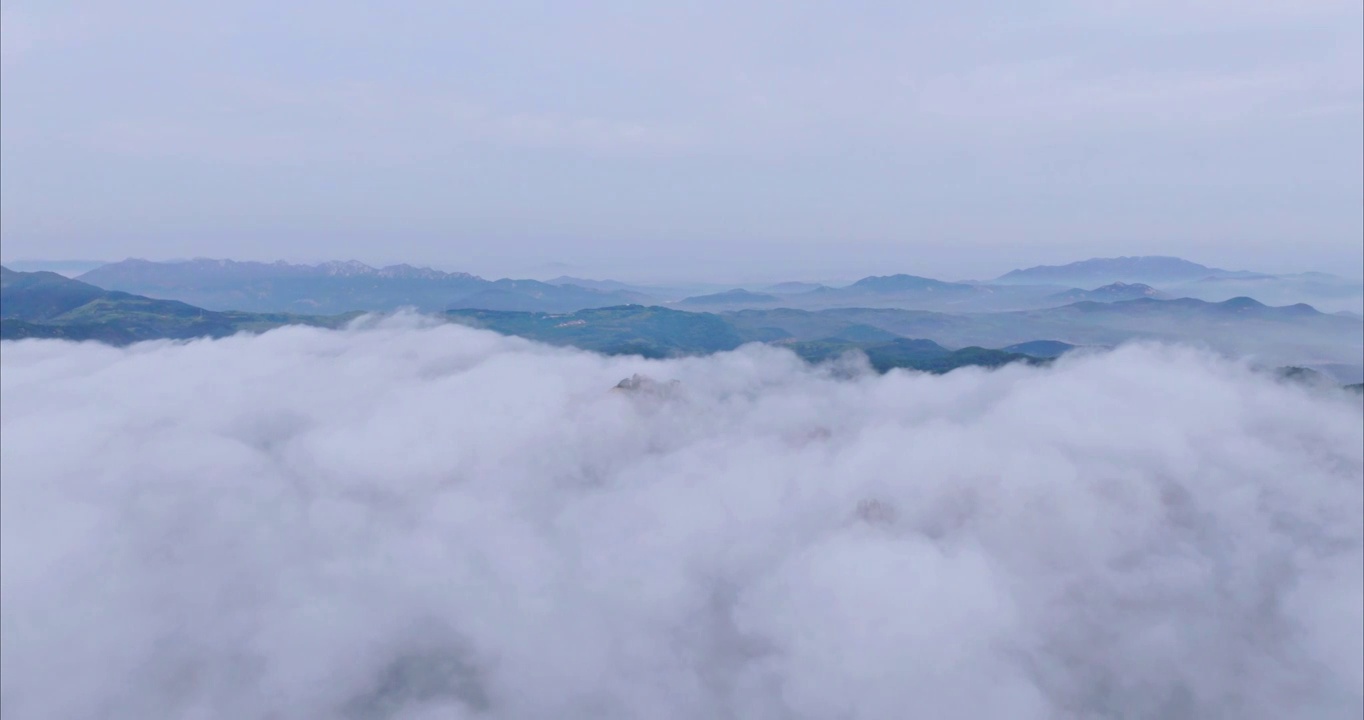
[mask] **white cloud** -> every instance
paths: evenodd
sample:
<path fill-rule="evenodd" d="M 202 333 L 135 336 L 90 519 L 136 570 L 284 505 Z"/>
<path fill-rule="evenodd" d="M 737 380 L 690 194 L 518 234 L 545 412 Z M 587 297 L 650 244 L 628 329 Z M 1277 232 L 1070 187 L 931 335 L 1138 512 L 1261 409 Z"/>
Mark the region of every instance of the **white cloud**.
<path fill-rule="evenodd" d="M 46 342 L 5 343 L 0 359 L 0 554 L 4 567 L 0 627 L 5 717 L 421 717 L 876 718 L 916 714 L 936 718 L 1357 717 L 1362 703 L 1364 421 L 1357 398 L 1288 386 L 1193 351 L 1149 347 L 1063 362 L 1054 368 L 835 378 L 770 347 L 668 363 L 601 357 L 448 326 L 416 327 L 399 319 L 344 333 L 290 328 L 251 338 L 114 348 Z M 676 397 L 636 397 L 608 389 L 636 371 L 681 383 Z"/>

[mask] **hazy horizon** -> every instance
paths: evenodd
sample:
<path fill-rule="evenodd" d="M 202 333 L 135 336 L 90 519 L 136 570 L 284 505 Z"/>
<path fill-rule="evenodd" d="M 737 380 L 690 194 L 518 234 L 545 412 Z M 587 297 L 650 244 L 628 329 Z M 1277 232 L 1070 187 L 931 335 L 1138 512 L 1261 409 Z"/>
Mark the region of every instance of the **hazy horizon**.
<path fill-rule="evenodd" d="M 401 259 L 373 260 L 351 257 L 307 257 L 299 259 L 189 256 L 157 258 L 130 257 L 113 260 L 29 258 L 0 258 L 0 263 L 6 266 L 45 269 L 70 277 L 77 277 L 91 267 L 134 259 L 168 263 L 202 260 L 225 260 L 268 263 L 281 261 L 293 264 L 315 265 L 327 262 L 358 261 L 375 268 L 406 264 L 449 272 L 464 272 L 491 279 L 506 277 L 516 278 L 551 279 L 564 276 L 601 281 L 617 281 L 631 283 L 687 283 L 719 285 L 773 283 L 781 282 L 850 283 L 865 277 L 898 274 L 916 275 L 949 281 L 990 281 L 1012 270 L 1044 265 L 1062 265 L 1094 258 L 1086 257 L 1052 263 L 1037 262 L 1006 266 L 997 263 L 985 266 L 1004 268 L 972 277 L 925 272 L 920 268 L 869 266 L 862 270 L 837 271 L 832 269 L 797 275 L 758 268 L 742 268 L 735 270 L 719 267 L 708 273 L 694 274 L 659 272 L 646 269 L 632 272 L 617 272 L 561 262 L 492 266 L 481 269 L 454 263 L 434 264 L 416 263 Z M 1302 267 L 1294 269 L 1266 267 L 1244 267 L 1229 263 L 1210 262 L 1182 256 L 1170 256 L 1222 270 L 1259 272 L 1267 274 L 1290 274 L 1318 272 L 1356 281 L 1364 279 L 1364 267 Z"/>
<path fill-rule="evenodd" d="M 991 277 L 1016 267 L 1118 255 L 1172 255 L 1226 268 L 1357 271 L 1364 265 L 1364 8 L 1357 2 L 1045 3 L 1016 7 L 748 2 L 632 7 L 616 2 L 455 5 L 421 2 L 383 13 L 356 2 L 186 6 L 146 0 L 117 4 L 15 1 L 3 6 L 0 235 L 7 257 L 224 257 L 262 260 L 400 262 L 503 276 L 558 262 L 594 277 L 703 280 L 723 272 L 770 280 L 901 272 L 953 279 Z"/>

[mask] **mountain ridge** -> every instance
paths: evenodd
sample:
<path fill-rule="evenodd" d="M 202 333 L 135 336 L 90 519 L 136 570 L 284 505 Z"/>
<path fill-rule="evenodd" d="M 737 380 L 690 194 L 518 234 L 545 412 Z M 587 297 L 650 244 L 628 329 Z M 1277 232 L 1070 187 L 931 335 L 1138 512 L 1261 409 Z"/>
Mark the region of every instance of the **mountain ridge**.
<path fill-rule="evenodd" d="M 1176 257 L 1155 255 L 1151 256 L 1123 256 L 1107 258 L 1092 258 L 1060 265 L 1042 265 L 1012 270 L 990 281 L 999 284 L 1059 284 L 1077 286 L 1103 285 L 1118 282 L 1130 283 L 1163 284 L 1201 280 L 1208 278 L 1252 278 L 1272 276 L 1244 271 L 1234 271 L 1211 267 Z"/>
<path fill-rule="evenodd" d="M 353 260 L 304 265 L 281 261 L 269 262 L 198 259 L 168 263 L 130 259 L 96 268 L 76 278 L 99 287 L 163 299 L 178 300 L 216 311 L 236 310 L 258 312 L 301 312 L 311 314 L 336 314 L 355 311 L 389 312 L 408 306 L 424 312 L 438 312 L 473 302 L 491 309 L 561 311 L 652 301 L 644 294 L 623 290 L 602 290 L 570 284 L 557 285 L 529 279 L 489 280 L 469 273 L 449 272 L 403 264 L 376 268 Z"/>
<path fill-rule="evenodd" d="M 703 306 L 733 304 L 768 304 L 780 302 L 781 298 L 771 294 L 753 292 L 741 288 L 722 292 L 685 298 L 677 302 L 677 306 Z"/>
<path fill-rule="evenodd" d="M 0 339 L 55 338 L 74 340 L 94 340 L 116 345 L 155 339 L 190 339 L 202 337 L 225 337 L 244 331 L 258 331 L 291 324 L 338 327 L 353 318 L 354 314 L 329 317 L 208 310 L 175 300 L 164 300 L 104 289 L 50 272 L 23 273 L 0 266 Z"/>
<path fill-rule="evenodd" d="M 354 260 L 328 261 L 315 264 L 292 263 L 281 260 L 270 262 L 207 258 L 197 258 L 175 261 L 155 261 L 138 258 L 129 258 L 124 260 L 105 264 L 81 274 L 75 278 L 98 286 L 100 280 L 125 274 L 160 270 L 189 271 L 230 277 L 252 272 L 268 276 L 289 275 L 323 277 L 372 277 L 396 279 L 438 279 L 483 280 L 479 276 L 461 272 L 445 272 L 425 266 L 414 266 L 406 263 L 377 267 Z"/>
<path fill-rule="evenodd" d="M 1192 344 L 1281 364 L 1314 368 L 1351 383 L 1364 372 L 1358 359 L 1364 352 L 1364 321 L 1320 312 L 1308 305 L 1269 306 L 1244 296 L 1218 303 L 1186 298 L 1167 300 L 1147 298 L 1108 303 L 1088 301 L 1039 310 L 958 314 L 890 308 L 833 308 L 815 311 L 781 308 L 702 313 L 639 303 L 559 313 L 478 309 L 451 310 L 440 317 L 554 344 L 571 345 L 605 353 L 662 357 L 727 350 L 752 341 L 800 347 L 803 358 L 860 349 L 879 364 L 886 358 L 900 358 L 926 370 L 928 341 L 949 348 L 983 350 L 956 356 L 952 363 L 987 365 L 1011 353 L 1045 357 L 1067 352 L 1071 346 L 1112 346 L 1137 339 Z M 0 338 L 13 339 L 48 337 L 125 344 L 142 340 L 217 337 L 296 324 L 338 328 L 363 313 L 317 315 L 209 310 L 181 302 L 106 290 L 53 273 L 21 273 L 0 267 Z"/>
<path fill-rule="evenodd" d="M 1088 290 L 1076 288 L 1051 295 L 1047 299 L 1067 303 L 1083 301 L 1108 302 L 1113 302 L 1144 298 L 1169 299 L 1169 295 L 1143 283 L 1133 283 L 1116 282 Z"/>

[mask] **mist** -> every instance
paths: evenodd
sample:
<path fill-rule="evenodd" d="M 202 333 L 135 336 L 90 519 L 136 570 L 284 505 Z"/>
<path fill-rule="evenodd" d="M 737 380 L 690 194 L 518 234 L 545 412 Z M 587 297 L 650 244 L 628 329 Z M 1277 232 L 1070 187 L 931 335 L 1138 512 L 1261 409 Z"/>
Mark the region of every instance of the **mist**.
<path fill-rule="evenodd" d="M 125 348 L 48 340 L 0 344 L 0 668 L 0 714 L 7 718 L 754 718 L 1359 718 L 1364 701 L 1364 415 L 1359 398 L 1333 388 L 1299 386 L 1195 349 L 1147 344 L 1062 359 L 1050 367 L 877 375 L 855 359 L 813 368 L 782 349 L 754 345 L 710 357 L 659 361 L 603 356 L 399 316 L 338 331 L 294 327 L 212 341 L 144 343 Z"/>

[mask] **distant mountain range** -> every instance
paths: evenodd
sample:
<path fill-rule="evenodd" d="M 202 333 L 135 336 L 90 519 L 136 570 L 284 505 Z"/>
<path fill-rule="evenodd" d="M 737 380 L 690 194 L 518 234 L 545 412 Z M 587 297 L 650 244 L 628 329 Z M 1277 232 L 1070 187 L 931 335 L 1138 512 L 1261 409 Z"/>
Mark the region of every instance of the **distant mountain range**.
<path fill-rule="evenodd" d="M 1364 283 L 1322 273 L 1298 273 L 1273 276 L 1260 276 L 1251 278 L 1217 277 L 1180 284 L 1171 284 L 1162 288 L 1166 293 L 1174 297 L 1186 296 L 1212 301 L 1220 301 L 1240 296 L 1249 296 L 1267 304 L 1278 305 L 1305 302 L 1325 311 L 1364 313 Z"/>
<path fill-rule="evenodd" d="M 702 307 L 719 310 L 753 306 L 793 305 L 806 308 L 876 306 L 971 310 L 1013 309 L 1037 306 L 1040 299 L 1058 288 L 1001 288 L 943 281 L 904 274 L 867 277 L 841 289 L 806 283 L 785 283 L 766 293 L 734 288 L 691 296 L 679 295 L 689 287 L 644 287 L 611 280 L 601 281 L 562 276 L 549 281 L 503 279 L 489 280 L 466 273 L 453 273 L 403 264 L 377 268 L 353 261 L 307 265 L 203 259 L 174 262 L 159 262 L 131 259 L 102 266 L 79 276 L 80 280 L 102 288 L 185 302 L 211 310 L 332 314 L 353 311 L 389 311 L 408 306 L 427 313 L 461 308 L 534 312 L 563 312 L 628 304 L 658 304 L 674 297 L 678 307 Z"/>
<path fill-rule="evenodd" d="M 851 295 L 864 294 L 931 293 L 950 295 L 968 295 L 977 292 L 978 287 L 969 284 L 945 282 L 928 278 L 904 274 L 867 277 L 837 291 Z"/>
<path fill-rule="evenodd" d="M 820 359 L 853 348 L 882 357 L 907 355 L 904 340 L 935 343 L 945 348 L 991 348 L 996 360 L 1010 354 L 1053 359 L 1077 346 L 1110 347 L 1135 339 L 1178 341 L 1238 355 L 1251 355 L 1269 364 L 1315 366 L 1347 383 L 1364 374 L 1359 359 L 1364 350 L 1364 322 L 1320 313 L 1307 306 L 1269 307 L 1246 298 L 1216 304 L 1192 299 L 1160 300 L 1150 298 L 1110 303 L 1085 302 L 1042 310 L 964 315 L 896 309 L 842 308 L 814 311 L 784 308 L 750 309 L 717 313 L 685 312 L 656 307 L 605 308 L 560 314 L 459 311 L 446 314 L 462 322 L 544 342 L 599 349 L 631 348 L 648 356 L 660 357 L 683 350 L 708 351 L 728 349 L 746 342 L 766 342 L 789 347 L 808 359 Z M 919 354 L 912 367 L 929 369 L 926 357 Z"/>
<path fill-rule="evenodd" d="M 1132 283 L 1116 282 L 1090 290 L 1074 289 L 1050 295 L 1047 298 L 1061 304 L 1086 301 L 1101 302 L 1114 302 L 1144 298 L 1167 299 L 1169 296 L 1144 283 Z"/>
<path fill-rule="evenodd" d="M 733 310 L 758 307 L 787 307 L 813 310 L 839 308 L 878 308 L 882 307 L 963 313 L 1008 311 L 1052 307 L 1080 301 L 1113 302 L 1147 297 L 1164 299 L 1171 296 L 1145 284 L 1116 282 L 1089 290 L 1074 288 L 1061 290 L 1051 285 L 992 285 L 980 283 L 955 283 L 901 274 L 865 278 L 845 287 L 816 286 L 811 289 L 781 293 L 770 292 L 758 293 L 740 289 L 687 298 L 675 304 L 679 307 L 704 307 L 715 310 Z"/>
<path fill-rule="evenodd" d="M 999 284 L 1061 285 L 1076 287 L 1089 287 L 1117 282 L 1161 285 L 1213 278 L 1254 278 L 1271 276 L 1243 271 L 1230 271 L 1206 266 L 1175 257 L 1159 256 L 1141 256 L 1137 257 L 1097 258 L 1056 266 L 1040 266 L 1010 271 L 992 282 Z"/>
<path fill-rule="evenodd" d="M 190 303 L 208 310 L 332 314 L 353 311 L 390 311 L 404 306 L 427 312 L 464 308 L 535 312 L 564 312 L 626 304 L 659 305 L 716 311 L 784 307 L 812 310 L 867 307 L 970 313 L 1031 310 L 1084 301 L 1112 302 L 1145 297 L 1162 298 L 1192 297 L 1216 302 L 1244 295 L 1276 306 L 1305 302 L 1329 311 L 1364 312 L 1364 284 L 1321 273 L 1275 276 L 1213 268 L 1177 258 L 1139 257 L 1131 258 L 1098 258 L 1061 266 L 1043 266 L 1013 271 L 992 282 L 951 282 L 907 274 L 871 276 L 840 287 L 802 281 L 748 288 L 699 284 L 635 285 L 620 281 L 561 276 L 548 281 L 517 279 L 489 280 L 470 274 L 399 265 L 377 268 L 353 261 L 305 265 L 204 259 L 179 262 L 128 260 L 101 266 L 79 277 L 101 288 Z"/>
<path fill-rule="evenodd" d="M 780 283 L 762 288 L 763 292 L 777 294 L 786 294 L 803 293 L 826 288 L 824 284 L 795 281 L 789 281 Z"/>
<path fill-rule="evenodd" d="M 1079 288 L 1095 288 L 1117 284 L 1143 284 L 1159 293 L 1150 297 L 1189 297 L 1216 302 L 1246 295 L 1267 304 L 1282 305 L 1306 302 L 1326 311 L 1364 312 L 1364 282 L 1319 272 L 1275 274 L 1228 270 L 1206 266 L 1178 258 L 1153 256 L 1140 257 L 1099 258 L 1058 266 L 1043 266 L 1011 271 L 989 283 L 996 286 L 1034 286 L 1050 284 Z M 1074 296 L 1060 298 L 1073 301 L 1081 298 Z"/>
<path fill-rule="evenodd" d="M 687 298 L 675 304 L 680 307 L 704 306 L 717 310 L 732 310 L 750 307 L 792 307 L 806 309 L 822 309 L 840 307 L 889 307 L 968 312 L 1029 308 L 1049 304 L 1043 299 L 1059 289 L 1054 287 L 1000 287 L 978 284 L 949 282 L 905 274 L 870 276 L 843 287 L 804 283 L 788 283 L 768 287 L 763 293 L 741 289 Z"/>
<path fill-rule="evenodd" d="M 721 314 L 745 336 L 771 342 L 813 340 L 839 336 L 850 328 L 871 328 L 903 337 L 926 338 L 949 347 L 973 346 L 1003 348 L 1044 339 L 1080 346 L 1111 346 L 1134 340 L 1173 341 L 1205 347 L 1236 356 L 1252 356 L 1268 363 L 1334 368 L 1331 372 L 1345 381 L 1364 372 L 1364 323 L 1358 319 L 1321 313 L 1306 305 L 1271 307 L 1243 297 L 1216 304 L 1189 298 L 1166 300 L 1148 298 L 1108 303 L 1086 301 L 1058 307 L 1023 311 L 960 314 L 883 308 L 838 308 L 815 311 L 792 309 L 745 309 Z"/>
<path fill-rule="evenodd" d="M 552 344 L 573 346 L 611 354 L 634 354 L 656 358 L 732 350 L 748 342 L 762 341 L 757 337 L 739 331 L 723 317 L 708 313 L 691 313 L 666 308 L 633 306 L 617 308 L 589 309 L 566 315 L 488 311 L 452 311 L 445 316 L 463 324 Z M 907 368 L 939 373 L 967 366 L 996 367 L 1015 362 L 1035 364 L 1049 360 L 1016 352 L 973 347 L 950 350 L 930 340 L 895 337 L 860 342 L 837 336 L 814 341 L 783 342 L 783 346 L 810 362 L 828 361 L 854 350 L 864 353 L 875 370 L 882 372 L 895 368 Z"/>
<path fill-rule="evenodd" d="M 650 298 L 655 301 L 674 301 L 689 297 L 715 293 L 733 289 L 732 285 L 709 283 L 645 284 L 635 284 L 612 280 L 594 280 L 568 276 L 561 276 L 544 281 L 553 285 L 573 285 L 601 291 L 623 291 Z"/>
<path fill-rule="evenodd" d="M 1042 358 L 1055 357 L 1078 346 L 1110 347 L 1135 339 L 1178 341 L 1237 355 L 1256 357 L 1267 363 L 1319 367 L 1346 382 L 1364 373 L 1359 359 L 1364 353 L 1364 321 L 1320 313 L 1306 305 L 1270 307 L 1244 297 L 1216 304 L 1188 298 L 1169 300 L 1145 298 L 1109 303 L 1087 301 L 1054 308 L 1002 313 L 954 314 L 885 308 L 838 308 L 814 311 L 787 308 L 749 309 L 716 313 L 664 313 L 664 308 L 602 309 L 559 315 L 510 314 L 486 311 L 463 311 L 449 315 L 468 318 L 474 324 L 551 343 L 579 344 L 584 337 L 594 337 L 587 346 L 600 347 L 639 343 L 639 347 L 655 345 L 665 354 L 672 343 L 646 332 L 643 338 L 634 338 L 635 316 L 677 323 L 699 322 L 694 316 L 720 319 L 728 329 L 710 331 L 723 347 L 755 341 L 787 345 L 811 358 L 834 347 L 867 349 L 900 339 L 928 340 L 948 348 L 979 347 Z"/>
<path fill-rule="evenodd" d="M 962 364 L 987 365 L 1060 355 L 1075 346 L 1111 346 L 1135 339 L 1179 341 L 1278 364 L 1315 368 L 1347 383 L 1364 379 L 1364 319 L 1320 312 L 1305 304 L 1272 307 L 1245 297 L 1214 303 L 1189 298 L 1167 299 L 1143 298 L 1110 302 L 1081 301 L 1058 307 L 995 313 L 947 313 L 889 308 L 838 308 L 811 310 L 777 307 L 701 313 L 641 304 L 583 309 L 567 313 L 530 310 L 456 309 L 441 314 L 445 319 L 548 342 L 607 352 L 662 357 L 728 350 L 750 341 L 786 345 L 809 360 L 857 348 L 867 354 L 875 366 L 931 369 Z M 141 340 L 217 337 L 293 324 L 338 327 L 361 314 L 357 312 L 322 315 L 209 310 L 181 302 L 106 290 L 49 272 L 25 273 L 0 268 L 0 337 L 11 339 L 50 337 L 124 344 Z M 371 275 L 355 267 L 337 267 L 336 276 Z M 517 280 L 492 286 L 518 292 Z M 919 281 L 894 280 L 892 292 Z M 880 278 L 861 287 L 885 287 Z M 938 344 L 940 352 L 922 343 Z"/>
<path fill-rule="evenodd" d="M 117 291 L 109 291 L 50 272 L 23 273 L 0 267 L 0 339 L 57 338 L 76 340 L 95 340 L 112 344 L 125 344 L 142 340 L 229 336 L 244 331 L 259 331 L 289 324 L 301 324 L 338 327 L 358 314 L 323 317 L 292 315 L 279 313 L 215 312 L 173 300 L 159 300 Z"/>
<path fill-rule="evenodd" d="M 736 289 L 723 292 L 686 298 L 678 302 L 677 306 L 707 306 L 730 305 L 770 305 L 782 302 L 783 298 L 773 294 L 757 293 L 742 289 Z"/>
<path fill-rule="evenodd" d="M 392 311 L 406 306 L 430 313 L 461 307 L 512 310 L 557 312 L 651 301 L 649 297 L 623 290 L 603 290 L 568 284 L 557 285 L 533 280 L 488 280 L 466 273 L 450 273 L 405 265 L 376 268 L 354 261 L 306 265 L 202 259 L 167 263 L 131 259 L 98 267 L 77 278 L 98 287 L 190 303 L 207 309 L 332 314 L 353 311 Z"/>
<path fill-rule="evenodd" d="M 23 273 L 0 267 L 0 340 L 40 338 L 98 342 L 120 345 L 143 340 L 223 337 L 241 332 L 263 331 L 292 323 L 337 328 L 358 316 L 354 313 L 329 317 L 210 311 L 173 300 L 159 300 L 101 288 L 49 272 Z M 482 310 L 456 310 L 443 314 L 450 321 L 554 344 L 578 347 L 608 354 L 632 354 L 658 358 L 731 350 L 749 341 L 718 315 L 634 305 L 585 310 L 569 315 L 534 312 Z M 901 366 L 941 372 L 968 365 L 998 366 L 1012 362 L 1041 362 L 1025 354 L 976 348 L 951 351 L 929 341 L 894 338 L 861 344 L 843 339 L 793 346 L 798 355 L 817 362 L 856 348 L 866 353 L 874 367 L 882 371 Z"/>

